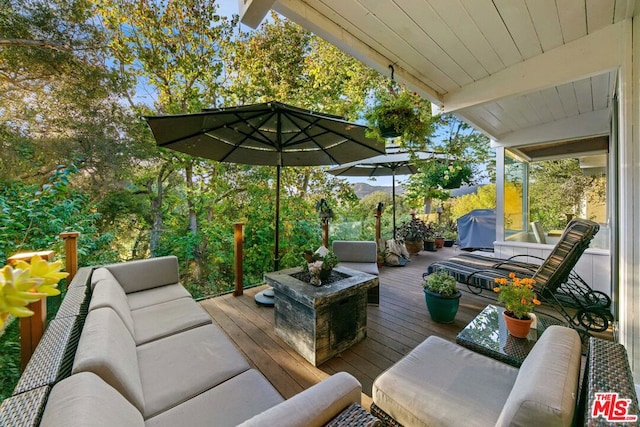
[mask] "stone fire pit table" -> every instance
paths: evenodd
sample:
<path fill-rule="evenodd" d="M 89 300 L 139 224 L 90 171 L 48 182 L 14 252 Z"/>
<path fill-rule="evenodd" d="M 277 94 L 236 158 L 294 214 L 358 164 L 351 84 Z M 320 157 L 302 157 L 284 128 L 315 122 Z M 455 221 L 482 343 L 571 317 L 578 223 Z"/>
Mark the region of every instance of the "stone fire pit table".
<path fill-rule="evenodd" d="M 341 280 L 317 287 L 292 277 L 292 275 L 301 272 L 302 268 L 298 267 L 264 274 L 265 282 L 273 287 L 275 304 L 274 309 L 276 334 L 314 366 L 318 366 L 366 337 L 367 311 L 367 289 L 378 285 L 378 277 L 345 267 L 337 267 L 333 270 L 348 276 Z"/>

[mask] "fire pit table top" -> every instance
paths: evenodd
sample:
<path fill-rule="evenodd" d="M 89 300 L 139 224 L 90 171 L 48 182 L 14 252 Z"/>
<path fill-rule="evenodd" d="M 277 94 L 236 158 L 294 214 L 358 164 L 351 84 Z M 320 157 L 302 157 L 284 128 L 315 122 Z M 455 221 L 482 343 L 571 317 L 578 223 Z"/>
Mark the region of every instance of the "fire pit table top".
<path fill-rule="evenodd" d="M 264 278 L 265 282 L 274 288 L 276 292 L 280 292 L 309 307 L 315 307 L 334 302 L 334 301 L 356 293 L 374 286 L 378 283 L 378 277 L 349 268 L 338 266 L 333 269 L 345 276 L 345 278 L 325 285 L 315 286 L 291 276 L 302 271 L 302 267 L 297 267 L 264 274 Z"/>

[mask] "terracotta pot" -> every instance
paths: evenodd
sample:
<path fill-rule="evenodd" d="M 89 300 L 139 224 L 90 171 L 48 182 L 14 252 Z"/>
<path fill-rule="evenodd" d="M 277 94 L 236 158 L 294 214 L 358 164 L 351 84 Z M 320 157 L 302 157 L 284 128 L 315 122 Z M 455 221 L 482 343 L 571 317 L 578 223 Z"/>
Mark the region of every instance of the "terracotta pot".
<path fill-rule="evenodd" d="M 405 246 L 410 255 L 414 255 L 419 253 L 422 250 L 423 246 L 423 241 L 405 241 Z"/>
<path fill-rule="evenodd" d="M 531 325 L 534 319 L 518 319 L 507 313 L 511 312 L 504 311 L 503 315 L 507 329 L 510 335 L 517 338 L 526 338 L 530 331 Z"/>
<path fill-rule="evenodd" d="M 435 241 L 436 248 L 442 248 L 444 245 L 444 241 L 446 240 L 442 237 L 437 237 L 436 236 Z"/>

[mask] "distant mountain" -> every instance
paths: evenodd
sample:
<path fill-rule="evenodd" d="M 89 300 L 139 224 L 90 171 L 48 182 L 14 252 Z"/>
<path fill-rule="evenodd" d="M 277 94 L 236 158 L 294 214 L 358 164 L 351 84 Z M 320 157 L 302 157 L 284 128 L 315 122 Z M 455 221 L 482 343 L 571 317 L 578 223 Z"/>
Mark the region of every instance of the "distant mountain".
<path fill-rule="evenodd" d="M 365 183 L 353 183 L 352 185 L 355 193 L 360 200 L 367 195 L 377 191 L 381 191 L 386 193 L 390 195 L 392 194 L 392 186 L 375 186 Z M 404 194 L 404 188 L 400 185 L 396 185 L 396 195 Z"/>

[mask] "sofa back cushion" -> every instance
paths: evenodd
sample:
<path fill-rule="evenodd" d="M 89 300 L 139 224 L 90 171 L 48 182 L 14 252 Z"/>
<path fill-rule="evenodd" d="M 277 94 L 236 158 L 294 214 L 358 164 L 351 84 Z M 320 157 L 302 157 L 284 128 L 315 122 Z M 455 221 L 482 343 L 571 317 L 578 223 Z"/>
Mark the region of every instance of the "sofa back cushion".
<path fill-rule="evenodd" d="M 575 330 L 560 326 L 552 326 L 547 328 L 523 363 L 518 373 L 515 383 L 503 408 L 496 426 L 528 425 L 551 426 L 568 426 L 572 425 L 577 399 L 581 358 L 581 343 L 579 335 Z"/>
<path fill-rule="evenodd" d="M 179 283 L 179 273 L 177 256 L 166 256 L 141 260 L 131 261 L 123 263 L 108 265 L 106 267 L 113 275 L 123 288 L 125 293 L 129 293 L 171 284 Z"/>
<path fill-rule="evenodd" d="M 332 249 L 340 262 L 346 262 L 377 263 L 377 244 L 372 241 L 334 241 L 332 245 Z"/>
<path fill-rule="evenodd" d="M 91 299 L 89 306 L 90 311 L 101 308 L 109 307 L 117 313 L 132 336 L 135 338 L 134 331 L 134 324 L 127 297 L 119 283 L 112 279 L 104 279 L 99 281 L 95 284 Z"/>
<path fill-rule="evenodd" d="M 141 413 L 118 392 L 93 373 L 85 372 L 68 377 L 54 386 L 48 399 L 40 425 L 42 427 L 62 427 L 83 426 L 106 427 L 120 426 L 137 427 L 144 427 L 144 421 Z"/>
<path fill-rule="evenodd" d="M 75 356 L 72 374 L 83 372 L 91 372 L 97 375 L 121 394 L 142 413 L 144 413 L 144 402 L 135 342 L 120 318 L 113 309 L 104 307 L 93 310 L 88 313 Z"/>

